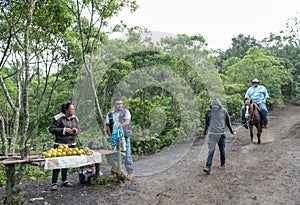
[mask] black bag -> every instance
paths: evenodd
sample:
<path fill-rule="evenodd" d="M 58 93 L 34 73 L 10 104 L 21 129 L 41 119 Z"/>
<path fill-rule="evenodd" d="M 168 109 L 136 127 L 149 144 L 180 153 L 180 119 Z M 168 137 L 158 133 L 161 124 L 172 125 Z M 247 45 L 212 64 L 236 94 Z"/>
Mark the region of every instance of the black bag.
<path fill-rule="evenodd" d="M 85 175 L 81 172 L 79 172 L 79 181 L 81 184 L 85 184 L 89 181 L 86 180 Z"/>

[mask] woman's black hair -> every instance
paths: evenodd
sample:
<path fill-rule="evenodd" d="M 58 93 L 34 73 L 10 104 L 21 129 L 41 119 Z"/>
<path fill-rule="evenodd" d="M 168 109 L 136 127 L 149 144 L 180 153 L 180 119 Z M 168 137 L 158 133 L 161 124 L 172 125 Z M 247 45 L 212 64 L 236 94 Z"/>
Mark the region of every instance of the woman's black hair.
<path fill-rule="evenodd" d="M 71 102 L 67 102 L 69 103 L 62 104 L 61 108 L 61 112 L 65 114 L 66 112 L 72 104 Z"/>

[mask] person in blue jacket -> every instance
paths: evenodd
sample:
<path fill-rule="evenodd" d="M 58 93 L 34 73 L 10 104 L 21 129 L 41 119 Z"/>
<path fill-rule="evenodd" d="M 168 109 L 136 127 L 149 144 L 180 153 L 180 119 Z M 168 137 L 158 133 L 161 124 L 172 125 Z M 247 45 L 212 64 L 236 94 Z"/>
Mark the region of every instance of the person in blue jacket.
<path fill-rule="evenodd" d="M 262 128 L 267 128 L 268 122 L 268 110 L 266 105 L 267 99 L 268 97 L 269 99 L 269 95 L 266 88 L 263 86 L 259 84 L 259 80 L 256 77 L 252 82 L 252 86 L 248 89 L 245 95 L 245 99 L 250 100 L 254 100 L 259 107 L 260 111 L 262 115 L 263 123 Z M 242 107 L 241 114 L 241 123 L 246 127 L 244 128 L 248 128 L 245 120 L 245 112 L 244 107 Z"/>

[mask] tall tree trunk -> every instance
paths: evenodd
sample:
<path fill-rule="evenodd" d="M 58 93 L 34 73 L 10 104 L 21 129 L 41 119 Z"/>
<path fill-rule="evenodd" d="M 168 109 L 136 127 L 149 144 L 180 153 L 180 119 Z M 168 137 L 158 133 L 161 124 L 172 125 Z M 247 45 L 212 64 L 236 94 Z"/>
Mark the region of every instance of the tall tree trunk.
<path fill-rule="evenodd" d="M 20 94 L 21 96 L 20 76 L 19 72 L 22 70 L 23 66 L 22 66 L 18 72 L 17 70 L 16 76 L 17 90 L 15 102 L 14 104 L 13 101 L 11 97 L 3 79 L 1 75 L 0 76 L 0 83 L 6 99 L 14 113 L 13 116 L 14 121 L 13 126 L 13 130 L 11 135 L 10 136 L 10 140 L 7 139 L 7 138 L 4 140 L 8 140 L 8 153 L 10 154 L 14 154 L 15 152 L 15 146 L 18 134 L 19 125 L 20 109 Z"/>
<path fill-rule="evenodd" d="M 86 69 L 88 73 L 90 84 L 92 89 L 93 95 L 94 100 L 96 109 L 97 117 L 100 120 L 101 124 L 100 126 L 103 126 L 102 133 L 101 137 L 104 149 L 109 149 L 107 141 L 105 135 L 106 137 L 106 123 L 102 113 L 98 99 L 97 93 L 91 69 Z M 112 166 L 112 170 L 116 171 L 117 169 L 118 171 L 118 164 L 112 159 L 111 155 L 106 155 L 107 162 Z M 120 169 L 120 173 L 119 174 L 125 175 L 125 171 L 121 168 Z"/>
<path fill-rule="evenodd" d="M 29 39 L 33 13 L 36 1 L 37 0 L 29 0 L 30 5 L 26 25 L 26 30 L 24 38 L 24 54 L 25 58 L 23 64 L 25 73 L 23 86 L 22 93 L 22 99 L 24 115 L 22 132 L 20 140 L 20 150 L 21 158 L 24 158 L 27 153 L 25 150 L 25 144 L 26 138 L 29 122 L 29 117 L 28 94 L 28 90 L 30 82 L 30 68 L 29 64 L 30 52 L 30 41 Z M 12 204 L 24 204 L 23 198 L 21 194 L 22 188 L 21 183 L 20 183 L 25 173 L 26 163 L 19 165 L 18 175 L 17 173 L 16 175 L 15 164 L 11 165 L 6 165 L 5 170 L 7 178 L 7 183 L 5 200 L 5 204 L 9 205 Z M 10 150 L 11 148 L 13 152 L 15 148 L 15 144 L 18 134 L 20 111 L 21 87 L 20 78 L 19 76 L 22 69 L 17 73 L 17 78 L 18 96 L 15 105 L 15 118 L 13 136 L 11 140 L 11 145 Z"/>
<path fill-rule="evenodd" d="M 30 5 L 26 26 L 26 30 L 24 38 L 24 54 L 25 58 L 24 60 L 25 70 L 24 86 L 23 84 L 22 101 L 24 114 L 23 121 L 22 135 L 21 136 L 20 143 L 21 157 L 24 158 L 24 154 L 23 150 L 25 146 L 25 142 L 28 128 L 29 124 L 29 113 L 28 96 L 28 92 L 30 81 L 30 67 L 29 63 L 30 53 L 30 38 L 29 40 L 32 21 L 32 17 L 36 1 L 37 0 L 30 0 Z"/>
<path fill-rule="evenodd" d="M 1 152 L 2 155 L 7 155 L 8 153 L 8 140 L 5 133 L 6 132 L 5 129 L 5 123 L 2 115 L 0 111 L 0 134 L 2 143 Z"/>
<path fill-rule="evenodd" d="M 87 53 L 88 52 L 87 48 L 90 40 L 92 38 L 88 38 L 86 43 L 85 44 L 84 34 L 82 29 L 81 20 L 81 8 L 79 0 L 77 0 L 76 3 L 77 9 L 76 16 L 79 30 L 82 50 L 82 53 L 83 63 L 87 72 L 89 79 L 90 84 L 93 94 L 94 101 L 96 109 L 96 115 L 100 122 L 98 126 L 103 127 L 101 137 L 104 149 L 109 149 L 108 144 L 106 138 L 106 123 L 101 110 L 99 101 L 98 100 L 97 92 L 93 76 L 93 69 L 94 51 L 95 47 L 94 46 L 98 38 L 94 37 L 92 43 L 91 50 L 90 48 L 90 53 Z M 91 0 L 91 11 L 92 9 L 90 24 L 90 31 L 94 30 L 92 29 L 94 25 L 93 20 L 95 14 L 94 12 L 95 6 L 95 2 Z M 110 155 L 106 155 L 106 158 L 108 162 L 112 167 L 113 170 L 117 170 L 117 164 L 112 158 Z M 100 25 L 97 30 L 96 36 L 99 37 L 99 35 L 103 25 L 103 20 L 101 17 L 99 24 Z M 85 55 L 89 54 L 90 55 L 90 59 L 88 61 Z M 125 171 L 121 168 L 121 174 L 125 175 Z M 92 36 L 87 36 L 90 37 Z"/>
<path fill-rule="evenodd" d="M 7 205 L 18 205 L 25 204 L 25 202 L 20 193 L 21 193 L 21 185 L 17 185 L 16 182 L 16 178 L 15 171 L 16 165 L 14 164 L 8 164 L 10 165 L 5 165 L 5 171 L 7 179 L 6 184 L 6 194 L 4 200 L 4 204 Z"/>
<path fill-rule="evenodd" d="M 29 154 L 26 149 L 25 143 L 29 124 L 29 109 L 28 100 L 30 80 L 30 67 L 29 63 L 30 59 L 30 32 L 33 18 L 33 14 L 36 1 L 37 0 L 30 0 L 30 6 L 28 14 L 28 16 L 26 24 L 26 30 L 24 38 L 24 54 L 25 58 L 24 61 L 25 69 L 25 73 L 23 89 L 22 95 L 23 113 L 24 111 L 23 123 L 22 132 L 19 145 L 20 149 L 21 159 L 26 158 L 28 153 Z M 20 164 L 20 165 L 17 177 L 17 183 L 19 184 L 24 176 L 26 167 L 26 163 L 22 164 Z"/>

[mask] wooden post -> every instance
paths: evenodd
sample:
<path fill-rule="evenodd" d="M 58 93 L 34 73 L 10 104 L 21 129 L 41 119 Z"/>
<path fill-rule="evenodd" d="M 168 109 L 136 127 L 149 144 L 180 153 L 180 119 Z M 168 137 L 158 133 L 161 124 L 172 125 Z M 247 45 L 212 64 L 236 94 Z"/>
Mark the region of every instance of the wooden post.
<path fill-rule="evenodd" d="M 118 140 L 118 144 L 117 155 L 117 177 L 120 182 L 122 178 L 121 165 L 122 161 L 121 148 L 121 140 L 119 136 Z"/>
<path fill-rule="evenodd" d="M 95 176 L 97 179 L 100 175 L 100 163 L 95 163 Z"/>
<path fill-rule="evenodd" d="M 24 158 L 27 159 L 29 154 L 30 154 L 30 144 L 26 144 L 24 150 Z"/>

